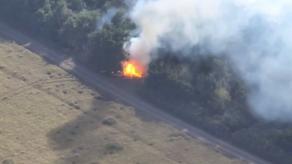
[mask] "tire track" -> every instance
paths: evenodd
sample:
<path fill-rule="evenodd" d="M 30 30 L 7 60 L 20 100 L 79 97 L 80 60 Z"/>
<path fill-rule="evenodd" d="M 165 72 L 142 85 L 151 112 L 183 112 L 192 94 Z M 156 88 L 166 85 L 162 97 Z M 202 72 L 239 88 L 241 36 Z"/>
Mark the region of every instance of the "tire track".
<path fill-rule="evenodd" d="M 0 101 L 4 101 L 9 99 L 26 91 L 33 88 L 37 89 L 41 88 L 41 86 L 53 83 L 65 82 L 70 81 L 76 81 L 70 76 L 63 76 L 53 79 L 48 78 L 40 79 L 27 83 L 24 76 L 21 76 L 19 75 L 15 72 L 10 71 L 6 69 L 1 69 L 2 72 L 7 75 L 11 76 L 11 77 L 19 80 L 24 82 L 26 84 L 20 87 L 16 88 L 15 88 L 11 90 L 0 95 Z"/>

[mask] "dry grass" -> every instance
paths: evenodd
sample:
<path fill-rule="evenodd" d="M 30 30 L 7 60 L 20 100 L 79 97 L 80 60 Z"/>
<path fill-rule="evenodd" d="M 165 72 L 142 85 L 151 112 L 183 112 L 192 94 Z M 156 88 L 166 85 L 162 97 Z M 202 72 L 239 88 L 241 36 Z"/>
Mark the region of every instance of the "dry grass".
<path fill-rule="evenodd" d="M 0 161 L 11 159 L 17 164 L 111 164 L 229 164 L 236 164 L 241 162 L 229 158 L 219 153 L 195 139 L 190 138 L 179 131 L 165 124 L 156 122 L 144 121 L 137 116 L 132 108 L 107 100 L 98 93 L 83 85 L 78 80 L 59 68 L 47 63 L 38 56 L 30 52 L 24 48 L 15 44 L 2 41 L 0 45 Z"/>

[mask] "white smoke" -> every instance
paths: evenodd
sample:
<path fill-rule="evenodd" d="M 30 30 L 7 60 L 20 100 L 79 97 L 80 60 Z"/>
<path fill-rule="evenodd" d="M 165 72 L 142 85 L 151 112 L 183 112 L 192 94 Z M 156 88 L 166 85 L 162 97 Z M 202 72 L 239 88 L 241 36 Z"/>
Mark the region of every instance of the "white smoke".
<path fill-rule="evenodd" d="M 138 0 L 132 10 L 130 16 L 139 29 L 139 33 L 137 37 L 131 39 L 128 49 L 131 58 L 139 60 L 145 64 L 147 64 L 155 57 L 157 49 L 166 48 L 181 55 L 191 54 L 190 52 L 194 47 L 198 46 L 202 47 L 212 54 L 223 54 L 229 56 L 235 67 L 250 86 L 252 86 L 249 98 L 249 102 L 255 113 L 260 116 L 268 120 L 292 121 L 292 79 L 292 46 L 292 1 L 290 0 L 181 0 Z"/>
<path fill-rule="evenodd" d="M 118 9 L 117 9 L 113 7 L 114 8 L 109 8 L 98 21 L 97 24 L 97 30 L 99 30 L 104 29 L 102 28 L 106 25 L 110 25 L 112 22 L 112 20 L 117 13 L 118 13 Z"/>

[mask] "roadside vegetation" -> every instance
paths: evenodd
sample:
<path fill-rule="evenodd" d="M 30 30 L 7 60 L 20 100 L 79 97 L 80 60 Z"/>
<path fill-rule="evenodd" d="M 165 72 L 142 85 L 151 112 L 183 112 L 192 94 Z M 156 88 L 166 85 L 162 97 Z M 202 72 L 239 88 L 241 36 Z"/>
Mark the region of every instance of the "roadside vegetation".
<path fill-rule="evenodd" d="M 292 128 L 291 124 L 267 122 L 255 117 L 251 112 L 247 103 L 247 97 L 248 89 L 233 68 L 231 68 L 228 60 L 223 58 L 211 57 L 205 54 L 195 59 L 178 58 L 173 55 L 165 53 L 162 57 L 156 60 L 151 63 L 148 76 L 139 94 L 146 99 L 176 116 L 186 121 L 207 131 L 212 134 L 275 163 L 287 164 L 291 164 L 292 158 Z M 0 2 L 0 16 L 4 20 L 38 37 L 54 44 L 62 49 L 71 52 L 78 61 L 86 63 L 93 70 L 99 72 L 105 72 L 109 73 L 120 69 L 120 62 L 123 58 L 123 42 L 128 39 L 130 33 L 135 27 L 125 15 L 127 11 L 128 7 L 123 1 L 117 0 L 5 0 Z"/>
<path fill-rule="evenodd" d="M 127 6 L 119 0 L 35 0 L 5 0 L 0 2 L 0 13 L 2 18 L 20 29 L 28 31 L 34 36 L 48 41 L 53 43 L 59 47 L 69 51 L 77 58 L 89 64 L 93 70 L 106 72 L 117 71 L 120 67 L 120 61 L 123 57 L 122 53 L 123 48 L 123 44 L 129 33 L 133 29 L 133 25 L 125 16 Z"/>

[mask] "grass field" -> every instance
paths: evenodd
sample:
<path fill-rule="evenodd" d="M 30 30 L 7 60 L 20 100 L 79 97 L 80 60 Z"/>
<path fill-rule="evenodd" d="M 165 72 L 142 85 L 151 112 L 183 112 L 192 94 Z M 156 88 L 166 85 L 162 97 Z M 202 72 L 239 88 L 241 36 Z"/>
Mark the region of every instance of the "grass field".
<path fill-rule="evenodd" d="M 197 140 L 189 137 L 180 131 L 162 123 L 144 120 L 138 117 L 132 108 L 115 102 L 84 85 L 74 77 L 56 66 L 49 64 L 39 56 L 16 44 L 7 42 L 2 39 L 0 45 L 0 161 L 4 164 L 98 164 L 238 164 L 243 162 L 227 157 Z"/>

